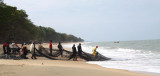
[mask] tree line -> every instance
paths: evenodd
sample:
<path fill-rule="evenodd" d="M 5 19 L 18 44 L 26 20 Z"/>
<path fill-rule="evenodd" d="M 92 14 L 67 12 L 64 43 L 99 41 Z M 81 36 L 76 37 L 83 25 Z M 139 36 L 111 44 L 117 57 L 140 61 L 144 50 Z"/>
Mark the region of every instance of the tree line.
<path fill-rule="evenodd" d="M 48 42 L 46 41 L 53 40 L 55 42 L 61 41 L 66 42 L 73 42 L 84 41 L 83 39 L 73 36 L 75 35 L 70 35 L 63 33 L 56 32 L 53 28 L 40 26 L 37 26 L 31 22 L 32 21 L 28 19 L 28 16 L 24 10 L 18 10 L 17 7 L 10 6 L 5 4 L 6 3 L 0 2 L 0 42 L 9 41 L 16 41 L 21 42 L 34 40 L 39 41 L 43 41 Z"/>

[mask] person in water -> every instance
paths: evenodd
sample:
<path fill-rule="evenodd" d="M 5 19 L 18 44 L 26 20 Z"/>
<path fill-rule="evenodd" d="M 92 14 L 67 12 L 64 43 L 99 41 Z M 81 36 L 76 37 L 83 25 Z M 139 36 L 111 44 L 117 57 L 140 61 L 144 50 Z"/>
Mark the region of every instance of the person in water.
<path fill-rule="evenodd" d="M 50 40 L 49 48 L 50 50 L 50 55 L 52 55 L 52 40 Z"/>
<path fill-rule="evenodd" d="M 76 52 L 77 54 L 76 48 L 74 43 L 72 49 L 73 53 L 68 60 L 69 60 L 73 58 L 73 61 L 77 61 Z"/>
<path fill-rule="evenodd" d="M 93 55 L 96 56 L 98 55 L 98 52 L 96 51 L 98 47 L 97 45 L 93 50 Z"/>
<path fill-rule="evenodd" d="M 63 48 L 61 44 L 61 42 L 59 42 L 58 47 L 58 48 L 60 52 L 61 57 L 63 57 Z"/>

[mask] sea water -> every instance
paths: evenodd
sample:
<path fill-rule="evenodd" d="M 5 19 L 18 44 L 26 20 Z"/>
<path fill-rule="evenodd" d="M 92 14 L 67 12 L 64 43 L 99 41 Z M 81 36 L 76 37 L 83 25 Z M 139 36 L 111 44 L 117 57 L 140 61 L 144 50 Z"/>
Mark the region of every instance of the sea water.
<path fill-rule="evenodd" d="M 160 73 L 160 40 L 138 40 L 136 41 L 120 41 L 119 43 L 111 42 L 86 42 L 82 44 L 82 47 L 83 51 L 90 53 L 92 53 L 92 51 L 95 46 L 99 46 L 99 48 L 97 50 L 98 52 L 107 57 L 111 58 L 111 60 L 105 61 L 94 61 L 86 62 L 92 64 L 97 64 L 103 67 L 119 69 L 123 69 L 133 71 L 151 72 L 154 73 Z M 71 47 L 71 45 L 66 45 L 69 46 Z"/>

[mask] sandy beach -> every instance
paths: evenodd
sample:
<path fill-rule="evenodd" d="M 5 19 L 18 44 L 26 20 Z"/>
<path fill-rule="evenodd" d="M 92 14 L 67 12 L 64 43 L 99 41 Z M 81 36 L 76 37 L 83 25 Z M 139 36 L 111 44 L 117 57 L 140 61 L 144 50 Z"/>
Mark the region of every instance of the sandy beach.
<path fill-rule="evenodd" d="M 97 65 L 94 65 L 88 64 L 82 61 L 69 61 L 49 60 L 5 60 L 1 59 L 0 62 L 0 76 L 52 76 L 50 75 L 59 76 L 151 76 L 149 75 L 136 73 L 122 70 L 110 69 L 104 68 Z"/>
<path fill-rule="evenodd" d="M 0 0 L 0 76 L 160 76 L 160 28 L 160 9 L 160 0 Z"/>
<path fill-rule="evenodd" d="M 79 59 L 79 61 L 63 60 L 50 60 L 43 57 L 38 57 L 38 59 L 36 60 L 27 59 L 19 60 L 4 59 L 0 59 L 0 76 L 150 76 L 152 75 L 138 73 L 132 72 L 125 70 L 120 70 L 114 69 L 104 68 L 98 65 L 94 64 L 87 64 L 86 61 Z M 71 50 L 70 48 L 64 48 L 66 49 Z M 47 47 L 47 44 L 45 44 L 45 47 Z M 55 44 L 54 46 L 56 46 Z M 2 53 L 2 50 L 1 51 Z"/>

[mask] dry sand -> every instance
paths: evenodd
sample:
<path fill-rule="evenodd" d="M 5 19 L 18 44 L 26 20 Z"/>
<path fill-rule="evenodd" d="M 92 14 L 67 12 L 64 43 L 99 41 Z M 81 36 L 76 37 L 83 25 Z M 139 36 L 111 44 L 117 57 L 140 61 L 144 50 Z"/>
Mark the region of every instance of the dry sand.
<path fill-rule="evenodd" d="M 94 64 L 88 64 L 82 61 L 68 61 L 50 60 L 5 60 L 1 59 L 0 62 L 0 76 L 148 76 L 150 75 L 141 74 L 127 71 L 104 68 Z"/>
<path fill-rule="evenodd" d="M 95 64 L 88 64 L 84 61 L 65 61 L 55 60 L 51 60 L 40 58 L 38 56 L 38 60 L 33 60 L 29 59 L 25 60 L 10 60 L 0 59 L 0 76 L 152 76 L 150 75 L 137 73 L 124 70 L 120 70 L 114 69 L 104 68 Z M 45 45 L 47 45 L 46 43 Z M 69 47 L 68 49 L 70 49 Z"/>

